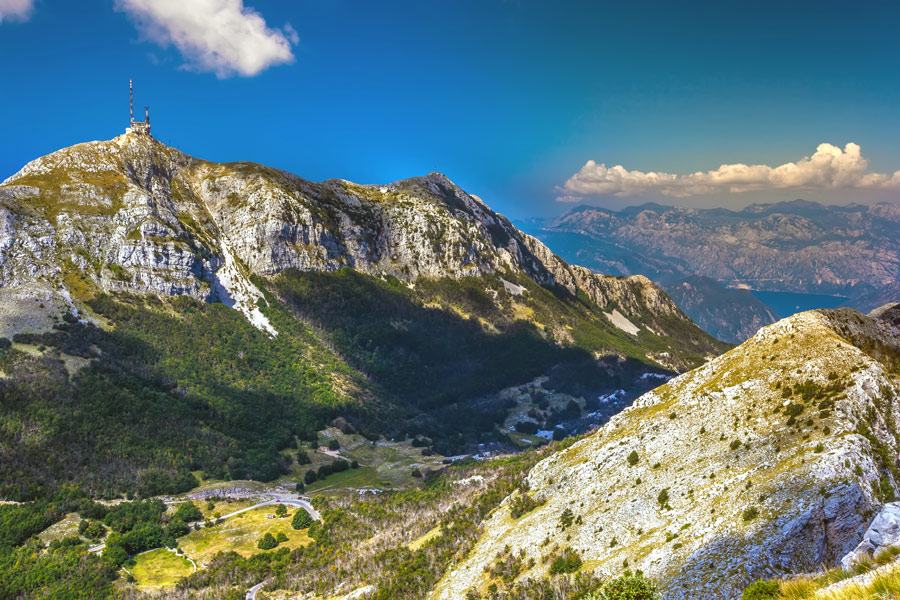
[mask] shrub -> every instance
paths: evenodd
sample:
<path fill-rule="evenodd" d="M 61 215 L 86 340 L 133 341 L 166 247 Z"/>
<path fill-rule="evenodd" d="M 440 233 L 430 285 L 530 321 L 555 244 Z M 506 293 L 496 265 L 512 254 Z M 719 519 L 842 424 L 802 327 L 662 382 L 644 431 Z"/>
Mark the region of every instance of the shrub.
<path fill-rule="evenodd" d="M 659 600 L 658 588 L 653 582 L 645 578 L 640 574 L 631 574 L 626 571 L 626 574 L 607 582 L 597 591 L 587 596 L 584 600 Z"/>
<path fill-rule="evenodd" d="M 578 552 L 567 547 L 562 553 L 554 558 L 550 567 L 550 573 L 554 574 L 573 573 L 579 570 L 584 563 Z"/>
<path fill-rule="evenodd" d="M 804 410 L 804 404 L 790 403 L 785 407 L 784 413 L 790 417 L 795 417 L 800 415 Z"/>
<path fill-rule="evenodd" d="M 80 534 L 89 539 L 94 540 L 100 539 L 104 534 L 106 530 L 104 526 L 100 522 L 83 520 L 79 524 L 78 530 Z"/>
<path fill-rule="evenodd" d="M 350 463 L 343 459 L 338 459 L 333 461 L 331 466 L 334 473 L 344 472 L 350 468 Z"/>
<path fill-rule="evenodd" d="M 288 539 L 285 533 L 283 532 L 279 532 L 276 538 L 276 542 L 280 544 L 280 543 L 288 541 Z"/>
<path fill-rule="evenodd" d="M 639 461 L 639 456 L 635 449 L 628 455 L 627 460 L 629 465 L 631 466 L 635 466 Z"/>
<path fill-rule="evenodd" d="M 350 468 L 353 469 L 358 469 L 360 466 L 359 462 L 357 460 L 353 460 L 350 464 Z"/>
<path fill-rule="evenodd" d="M 755 506 L 751 506 L 743 511 L 742 518 L 746 522 L 756 519 L 759 515 L 759 510 Z"/>
<path fill-rule="evenodd" d="M 297 454 L 297 459 L 298 465 L 304 465 L 311 464 L 311 460 L 308 454 L 305 450 L 299 450 Z"/>
<path fill-rule="evenodd" d="M 295 514 L 292 520 L 292 527 L 297 530 L 302 529 L 308 528 L 312 524 L 313 520 L 309 513 L 304 509 L 300 508 Z"/>
<path fill-rule="evenodd" d="M 328 445 L 329 450 L 335 451 L 339 449 L 340 449 L 340 444 L 337 439 L 333 439 L 329 440 Z"/>
<path fill-rule="evenodd" d="M 257 547 L 263 550 L 268 550 L 276 547 L 279 543 L 277 539 L 270 533 L 267 532 L 263 537 L 258 540 Z"/>
<path fill-rule="evenodd" d="M 297 482 L 295 487 L 295 491 L 298 493 L 302 494 L 305 490 L 305 486 L 303 482 Z"/>
<path fill-rule="evenodd" d="M 280 517 L 284 516 L 287 512 L 287 508 L 282 504 L 278 504 L 275 510 L 275 515 L 279 517 Z"/>
<path fill-rule="evenodd" d="M 538 426 L 536 423 L 529 421 L 521 421 L 516 423 L 515 427 L 516 431 L 526 434 L 533 435 L 538 432 Z"/>
<path fill-rule="evenodd" d="M 574 515 L 570 508 L 566 508 L 560 516 L 559 521 L 559 525 L 561 530 L 567 529 L 574 521 Z"/>
<path fill-rule="evenodd" d="M 510 514 L 513 519 L 517 519 L 544 503 L 535 500 L 524 491 L 520 489 L 520 492 L 514 496 L 510 504 Z"/>
<path fill-rule="evenodd" d="M 318 480 L 318 476 L 315 470 L 309 469 L 306 473 L 304 477 L 304 482 L 308 485 Z"/>
<path fill-rule="evenodd" d="M 173 520 L 179 520 L 186 523 L 203 520 L 203 515 L 197 506 L 192 502 L 184 502 L 178 506 L 173 516 Z"/>
<path fill-rule="evenodd" d="M 320 466 L 317 472 L 318 479 L 324 479 L 333 473 L 333 469 L 331 464 L 327 463 Z"/>
<path fill-rule="evenodd" d="M 741 600 L 776 600 L 779 596 L 779 583 L 774 580 L 757 580 L 745 588 L 741 596 Z"/>
<path fill-rule="evenodd" d="M 669 498 L 668 488 L 664 488 L 658 495 L 657 500 L 661 508 L 668 508 Z"/>

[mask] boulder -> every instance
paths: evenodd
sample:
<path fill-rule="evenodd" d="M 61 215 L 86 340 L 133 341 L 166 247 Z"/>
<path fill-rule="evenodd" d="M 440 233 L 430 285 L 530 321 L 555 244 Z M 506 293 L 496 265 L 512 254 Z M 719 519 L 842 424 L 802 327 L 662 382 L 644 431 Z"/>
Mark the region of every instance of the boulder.
<path fill-rule="evenodd" d="M 842 558 L 841 565 L 845 570 L 849 570 L 866 557 L 871 558 L 881 549 L 893 546 L 900 545 L 900 502 L 892 502 L 885 505 L 880 513 L 876 516 L 865 533 L 863 539 L 857 547 Z"/>

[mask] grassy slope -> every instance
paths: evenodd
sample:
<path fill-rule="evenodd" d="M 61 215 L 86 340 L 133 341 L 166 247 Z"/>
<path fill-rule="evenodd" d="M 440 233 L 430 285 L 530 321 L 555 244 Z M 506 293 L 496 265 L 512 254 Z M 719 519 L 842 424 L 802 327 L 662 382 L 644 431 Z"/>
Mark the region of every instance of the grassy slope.
<path fill-rule="evenodd" d="M 136 585 L 150 587 L 172 585 L 180 578 L 191 574 L 194 570 L 193 565 L 185 558 L 178 556 L 166 549 L 162 548 L 136 556 L 134 566 L 130 567 L 130 571 L 134 578 Z"/>
<path fill-rule="evenodd" d="M 235 552 L 244 557 L 258 553 L 257 542 L 266 532 L 275 536 L 283 532 L 289 540 L 280 544 L 277 548 L 285 548 L 294 549 L 312 542 L 305 530 L 294 530 L 291 526 L 291 518 L 297 509 L 290 507 L 289 512 L 285 518 L 268 518 L 275 510 L 275 506 L 265 506 L 237 515 L 209 528 L 204 528 L 194 531 L 179 539 L 179 547 L 201 567 L 209 564 L 215 555 L 220 552 Z"/>

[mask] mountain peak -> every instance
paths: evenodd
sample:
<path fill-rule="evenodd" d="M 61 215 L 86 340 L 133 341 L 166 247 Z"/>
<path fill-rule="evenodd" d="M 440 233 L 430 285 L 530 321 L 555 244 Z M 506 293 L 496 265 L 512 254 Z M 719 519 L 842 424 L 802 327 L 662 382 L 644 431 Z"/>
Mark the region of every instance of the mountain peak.
<path fill-rule="evenodd" d="M 716 342 L 698 330 L 654 284 L 642 278 L 621 281 L 565 264 L 539 241 L 518 231 L 508 220 L 437 172 L 376 187 L 337 180 L 316 183 L 254 163 L 214 163 L 198 160 L 145 135 L 129 133 L 110 140 L 78 144 L 33 161 L 0 187 L 0 283 L 10 289 L 26 285 L 39 287 L 48 296 L 75 307 L 82 297 L 101 292 L 192 296 L 203 301 L 223 303 L 240 311 L 257 327 L 274 335 L 276 331 L 260 310 L 267 304 L 253 277 L 273 277 L 286 270 L 330 272 L 348 267 L 373 277 L 391 277 L 411 283 L 421 279 L 461 279 L 475 277 L 524 277 L 539 284 L 563 288 L 574 297 L 581 290 L 602 310 L 615 301 L 624 317 L 644 322 L 656 336 L 672 328 L 693 332 L 689 345 L 701 356 L 722 350 Z M 686 366 L 679 352 L 660 352 L 656 359 L 677 369 Z"/>

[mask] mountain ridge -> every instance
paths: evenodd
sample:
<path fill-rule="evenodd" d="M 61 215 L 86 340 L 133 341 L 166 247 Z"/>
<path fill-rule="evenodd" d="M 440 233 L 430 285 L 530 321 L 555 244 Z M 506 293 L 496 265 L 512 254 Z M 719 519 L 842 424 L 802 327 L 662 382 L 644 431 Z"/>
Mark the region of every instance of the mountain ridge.
<path fill-rule="evenodd" d="M 895 324 L 895 305 L 868 318 L 848 308 L 800 313 L 766 327 L 742 345 L 642 396 L 593 434 L 534 466 L 527 478 L 528 485 L 508 497 L 485 525 L 485 532 L 474 551 L 444 578 L 431 599 L 461 598 L 471 588 L 474 598 L 482 597 L 492 580 L 485 569 L 494 561 L 514 557 L 521 568 L 513 582 L 544 575 L 552 558 L 573 551 L 583 560 L 583 572 L 613 576 L 627 569 L 639 569 L 660 583 L 665 598 L 737 598 L 750 581 L 833 566 L 858 544 L 872 516 L 897 494 L 900 477 L 895 458 L 899 445 L 895 423 L 900 416 L 900 331 Z M 511 513 L 515 506 L 525 506 L 524 515 Z"/>
<path fill-rule="evenodd" d="M 693 274 L 708 277 L 730 287 L 850 296 L 849 305 L 868 311 L 876 307 L 884 296 L 880 293 L 900 279 L 900 240 L 896 234 L 900 223 L 900 206 L 891 203 L 838 205 L 824 205 L 799 199 L 789 202 L 751 205 L 738 212 L 726 209 L 698 209 L 647 204 L 617 211 L 587 206 L 577 207 L 562 215 L 537 234 L 565 257 L 599 271 L 617 274 L 643 273 L 666 286 Z M 571 239 L 560 236 L 580 236 Z"/>
<path fill-rule="evenodd" d="M 509 449 L 513 442 L 502 426 L 514 404 L 498 396 L 502 389 L 549 375 L 553 389 L 576 398 L 648 387 L 641 374 L 686 370 L 727 349 L 688 319 L 661 289 L 644 277 L 604 277 L 565 262 L 443 176 L 435 173 L 382 186 L 362 186 L 339 180 L 317 183 L 253 163 L 216 164 L 196 159 L 145 136 L 134 134 L 78 145 L 32 161 L 0 187 L 0 338 L 0 387 L 4 394 L 18 399 L 8 418 L 18 426 L 2 433 L 3 465 L 22 464 L 17 476 L 4 469 L 1 483 L 16 498 L 30 497 L 40 488 L 91 481 L 91 493 L 110 494 L 129 486 L 163 492 L 169 484 L 180 489 L 197 469 L 221 477 L 271 480 L 285 471 L 282 450 L 341 417 L 369 435 L 426 435 L 446 455 L 460 454 L 481 441 Z M 552 427 L 588 412 L 583 399 L 571 412 L 541 412 L 539 421 Z M 180 416 L 155 446 L 139 432 L 164 427 L 168 413 Z M 74 436 L 60 465 L 46 465 L 40 455 L 61 452 L 57 444 Z M 142 409 L 110 410 L 110 401 Z M 198 451 L 195 438 L 211 440 Z M 104 440 L 99 450 L 85 440 Z"/>
<path fill-rule="evenodd" d="M 315 184 L 283 171 L 244 162 L 216 164 L 196 159 L 145 136 L 127 134 L 110 141 L 80 144 L 32 161 L 0 186 L 0 280 L 12 288 L 20 283 L 58 279 L 63 269 L 49 261 L 21 259 L 12 248 L 14 241 L 24 250 L 41 247 L 40 239 L 28 239 L 29 217 L 45 235 L 49 230 L 77 251 L 67 260 L 106 291 L 150 292 L 171 295 L 188 294 L 203 300 L 223 301 L 241 310 L 255 325 L 265 322 L 255 305 L 262 296 L 249 275 L 268 276 L 288 268 L 329 272 L 348 266 L 368 275 L 394 277 L 410 283 L 421 277 L 463 277 L 493 274 L 507 269 L 520 270 L 541 285 L 559 285 L 574 295 L 579 288 L 602 305 L 628 287 L 563 262 L 533 237 L 521 233 L 477 198 L 465 193 L 442 175 L 434 173 L 381 186 L 361 186 L 337 179 Z M 667 315 L 676 315 L 678 310 L 658 297 L 650 300 Z M 629 281 L 637 289 L 651 284 L 640 278 Z M 80 216 L 82 222 L 72 225 L 69 211 Z M 101 255 L 84 256 L 96 248 L 106 249 Z M 103 219 L 112 220 L 115 227 L 104 227 Z"/>

